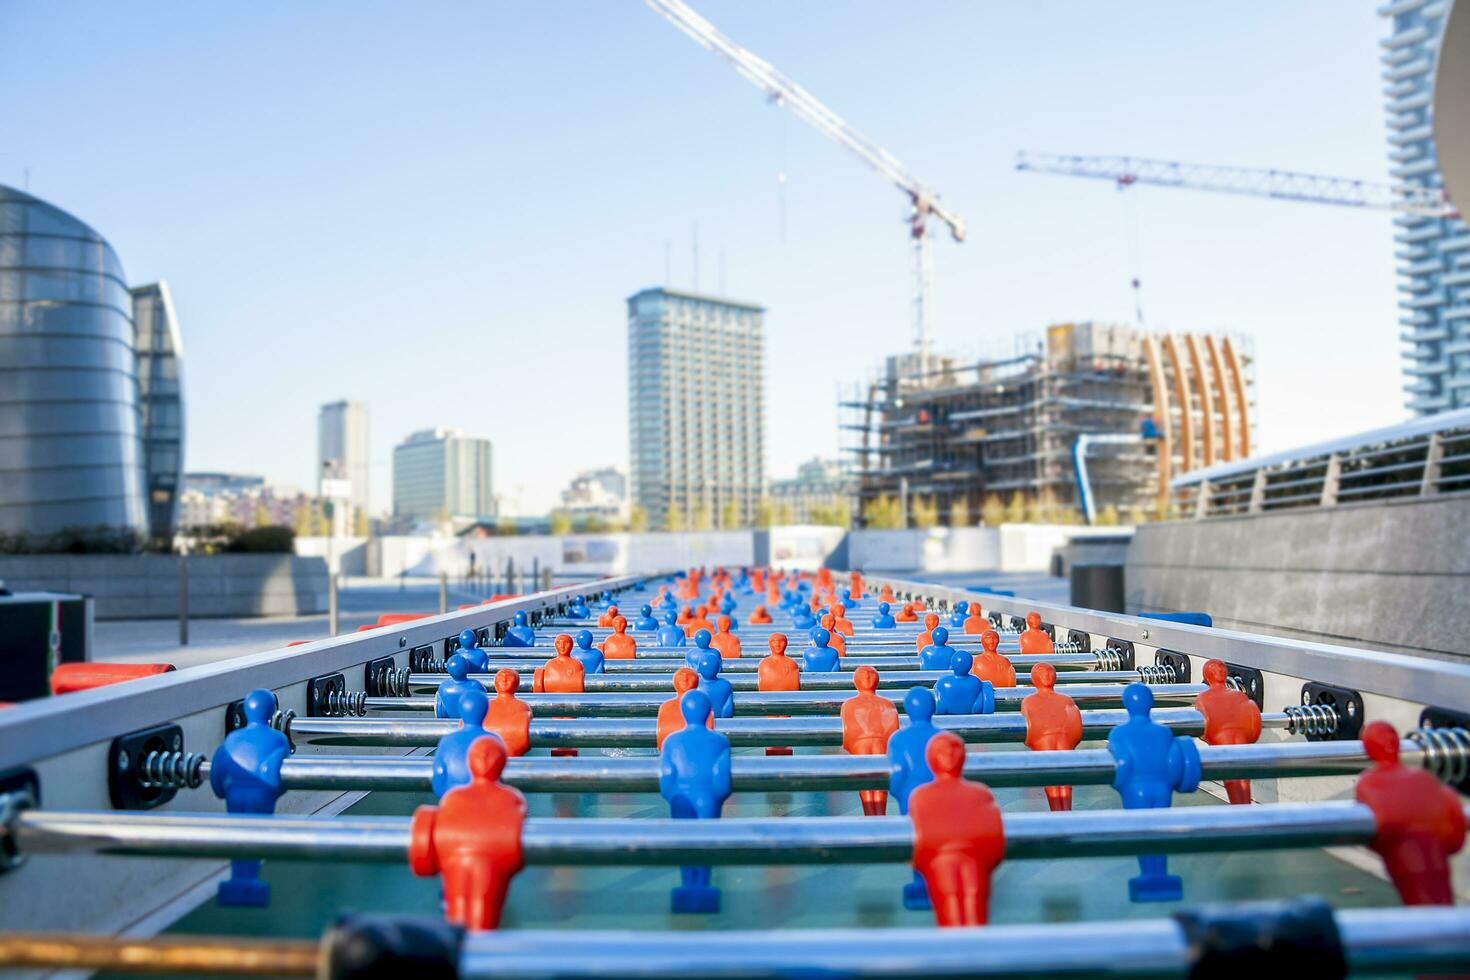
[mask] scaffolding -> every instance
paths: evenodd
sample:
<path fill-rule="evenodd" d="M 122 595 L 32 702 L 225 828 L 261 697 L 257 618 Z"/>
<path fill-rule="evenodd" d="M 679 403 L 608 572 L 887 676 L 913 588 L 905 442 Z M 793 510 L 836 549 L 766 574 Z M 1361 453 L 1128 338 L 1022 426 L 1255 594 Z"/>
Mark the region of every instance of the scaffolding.
<path fill-rule="evenodd" d="M 1254 402 L 1247 345 L 1226 337 L 1195 335 L 1154 337 L 1132 327 L 1088 322 L 1050 326 L 1044 342 L 1008 358 L 963 363 L 954 358 L 908 354 L 888 358 L 880 375 L 839 393 L 839 424 L 843 450 L 857 488 L 856 514 L 877 497 L 901 500 L 904 512 L 915 497 L 934 502 L 941 523 L 953 524 L 959 507 L 971 522 L 992 495 L 1007 504 L 1015 497 L 1073 511 L 1080 507 L 1072 449 L 1079 434 L 1138 433 L 1145 419 L 1152 419 L 1162 438 L 1142 444 L 1097 447 L 1087 465 L 1097 504 L 1126 516 L 1138 509 L 1150 515 L 1166 507 L 1168 480 L 1181 472 L 1242 457 L 1254 442 Z"/>

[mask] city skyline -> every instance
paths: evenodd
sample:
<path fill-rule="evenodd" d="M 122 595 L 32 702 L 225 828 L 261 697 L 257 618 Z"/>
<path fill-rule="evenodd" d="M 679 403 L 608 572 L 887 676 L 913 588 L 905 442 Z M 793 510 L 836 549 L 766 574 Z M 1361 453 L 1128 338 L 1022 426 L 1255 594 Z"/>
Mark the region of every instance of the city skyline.
<path fill-rule="evenodd" d="M 22 2 L 0 9 L 0 29 L 29 39 L 0 65 L 0 98 L 14 134 L 0 150 L 0 181 L 30 189 L 107 232 L 138 281 L 169 278 L 190 348 L 189 468 L 260 472 L 279 482 L 314 485 L 311 413 L 326 396 L 366 401 L 380 420 L 372 440 L 374 512 L 384 511 L 393 440 L 434 424 L 495 433 L 500 492 L 527 512 L 546 512 L 578 469 L 627 459 L 621 303 L 630 282 L 694 287 L 691 240 L 698 221 L 701 291 L 759 297 L 770 311 L 768 477 L 837 446 L 833 391 L 908 345 L 908 282 L 900 203 L 890 189 L 637 4 L 590 5 L 574 38 L 554 11 L 517 5 L 358 12 L 340 5 L 252 12 L 96 6 L 92 33 L 77 35 L 66 12 Z M 863 10 L 813 2 L 792 18 L 782 5 L 708 1 L 700 12 L 780 66 L 931 181 L 972 224 L 967 244 L 936 243 L 936 349 L 975 356 L 1055 321 L 1132 319 L 1131 276 L 1140 275 L 1149 327 L 1239 331 L 1256 337 L 1263 449 L 1277 449 L 1403 418 L 1389 216 L 1140 188 L 1121 199 L 1103 187 L 1011 173 L 1016 149 L 1127 153 L 1384 178 L 1380 45 L 1389 28 L 1371 5 L 1321 3 L 1237 9 L 1229 21 L 1155 2 L 1113 12 L 1045 2 L 1018 9 L 932 4 Z M 554 432 L 592 426 L 596 458 L 548 461 L 537 449 L 541 426 L 499 426 L 531 405 Z M 156 139 L 92 98 L 103 78 L 115 98 L 179 120 L 161 158 Z M 470 384 L 427 399 L 417 381 L 463 369 Z M 641 121 L 679 118 L 678 139 L 644 139 Z M 239 64 L 267 65 L 270 83 L 243 82 Z M 895 47 L 894 38 L 924 38 L 926 58 Z M 324 51 L 313 39 L 330 26 L 345 42 Z M 74 153 L 82 131 L 97 152 Z M 1015 39 L 1047 37 L 1039 53 Z"/>

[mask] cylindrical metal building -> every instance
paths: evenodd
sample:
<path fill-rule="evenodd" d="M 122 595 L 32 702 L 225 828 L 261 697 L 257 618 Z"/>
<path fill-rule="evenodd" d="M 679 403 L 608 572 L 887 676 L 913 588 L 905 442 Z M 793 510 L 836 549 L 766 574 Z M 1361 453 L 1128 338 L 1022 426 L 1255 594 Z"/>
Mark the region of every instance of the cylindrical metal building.
<path fill-rule="evenodd" d="M 97 232 L 65 212 L 23 192 L 0 185 L 0 534 L 43 539 L 67 530 L 82 534 L 146 532 L 140 407 L 131 298 L 116 253 Z"/>

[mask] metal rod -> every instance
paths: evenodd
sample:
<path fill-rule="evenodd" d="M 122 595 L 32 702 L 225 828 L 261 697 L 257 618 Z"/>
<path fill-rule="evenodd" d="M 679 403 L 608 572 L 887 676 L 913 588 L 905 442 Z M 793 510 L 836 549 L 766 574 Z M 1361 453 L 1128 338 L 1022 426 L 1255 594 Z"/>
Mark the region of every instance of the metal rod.
<path fill-rule="evenodd" d="M 665 932 L 583 931 L 570 943 L 565 932 L 517 930 L 469 933 L 461 950 L 460 978 L 604 978 L 608 980 L 683 980 L 689 976 L 718 980 L 791 980 L 821 976 L 864 978 L 945 977 L 1057 977 L 1114 975 L 1113 963 L 1133 976 L 1188 977 L 1198 964 L 1199 954 L 1173 919 L 1007 925 L 943 929 L 932 928 Z M 1417 907 L 1335 911 L 1334 916 L 1351 975 L 1406 974 L 1460 969 L 1470 955 L 1470 909 Z"/>
<path fill-rule="evenodd" d="M 787 817 L 684 820 L 665 818 L 529 818 L 523 826 L 522 849 L 526 863 L 536 865 L 621 866 L 876 863 L 908 862 L 912 854 L 912 825 L 906 817 Z M 251 858 L 398 863 L 407 857 L 409 817 L 328 818 L 151 813 L 20 810 L 8 825 L 9 844 L 21 854 L 89 852 L 170 857 Z M 1005 814 L 1005 856 L 1012 860 L 1188 853 L 1359 845 L 1369 843 L 1377 830 L 1373 812 L 1367 805 L 1348 802 Z"/>
<path fill-rule="evenodd" d="M 328 594 L 329 636 L 336 636 L 339 632 L 339 578 L 337 573 L 329 574 L 328 587 Z"/>
<path fill-rule="evenodd" d="M 583 684 L 586 693 L 623 693 L 656 692 L 673 693 L 673 670 L 667 673 L 619 672 L 586 675 Z M 1074 671 L 1058 674 L 1057 681 L 1071 691 L 1081 683 L 1124 684 L 1141 681 L 1138 671 Z M 931 686 L 942 677 L 951 676 L 951 671 L 928 671 L 910 670 L 889 672 L 885 671 L 879 675 L 879 689 L 905 690 L 916 685 Z M 799 682 L 801 691 L 833 691 L 854 692 L 852 671 L 816 672 L 803 672 Z M 436 692 L 440 684 L 449 679 L 446 673 L 416 673 L 408 675 L 407 684 L 411 694 L 430 694 Z M 725 678 L 736 692 L 758 692 L 759 679 L 753 671 L 732 672 Z M 532 678 L 535 667 L 517 665 L 499 669 L 515 669 L 525 682 Z M 488 673 L 473 675 L 488 680 L 498 669 L 492 658 Z M 1017 685 L 1030 685 L 1030 674 L 1017 673 Z"/>
<path fill-rule="evenodd" d="M 319 943 L 311 941 L 240 939 L 229 937 L 155 937 L 147 940 L 71 933 L 19 932 L 0 934 L 0 969 L 36 968 L 162 974 L 246 975 L 265 976 L 315 976 L 322 957 Z"/>
<path fill-rule="evenodd" d="M 185 550 L 180 556 L 178 566 L 178 614 L 179 646 L 187 646 L 189 642 L 189 575 L 188 554 Z"/>
<path fill-rule="evenodd" d="M 685 665 L 689 648 L 640 648 L 633 659 L 607 660 L 605 666 L 606 673 L 654 673 L 671 672 Z M 1014 668 L 1031 667 L 1044 661 L 1063 673 L 1094 673 L 1098 665 L 1097 655 L 1090 653 L 1058 655 L 1009 654 L 1008 658 Z M 556 653 L 553 648 L 496 648 L 485 648 L 491 673 L 502 666 L 522 670 L 542 666 Z M 918 658 L 910 648 L 904 655 L 857 653 L 840 657 L 838 670 L 850 673 L 859 666 L 872 666 L 881 671 L 912 671 L 920 669 Z M 723 674 L 757 672 L 765 656 L 763 647 L 758 655 L 747 654 L 737 658 L 723 658 Z M 796 663 L 801 664 L 799 652 L 791 656 Z M 443 680 L 443 672 L 439 673 L 430 675 Z"/>
<path fill-rule="evenodd" d="M 448 576 L 446 572 L 441 571 L 438 584 L 438 601 L 439 605 L 438 612 L 442 615 L 448 613 Z"/>
<path fill-rule="evenodd" d="M 631 693 L 533 694 L 519 696 L 540 716 L 551 716 L 617 718 L 654 716 L 669 696 L 663 693 Z M 853 692 L 848 689 L 835 691 L 757 692 L 742 694 L 734 699 L 734 711 L 739 715 L 810 715 L 837 714 Z M 1079 706 L 1113 706 L 1121 703 L 1122 686 L 1098 684 L 1069 687 L 1068 693 Z M 432 712 L 435 708 L 435 698 L 369 697 L 365 699 L 366 710 L 384 712 Z M 1193 684 L 1151 685 L 1156 705 L 1189 705 L 1206 686 Z M 1023 700 L 1035 691 L 1031 687 L 995 688 L 996 711 L 1018 711 Z M 904 690 L 884 690 L 876 693 L 902 709 Z"/>
<path fill-rule="evenodd" d="M 1358 774 L 1371 764 L 1360 740 L 1335 742 L 1294 742 L 1237 746 L 1200 746 L 1203 778 L 1212 780 L 1305 777 Z M 777 792 L 888 789 L 891 766 L 886 756 L 806 755 L 786 757 L 734 756 L 731 761 L 732 784 L 735 792 Z M 660 761 L 657 757 L 560 759 L 523 757 L 509 760 L 501 778 L 507 784 L 532 793 L 658 793 Z M 434 761 L 428 758 L 342 756 L 295 756 L 282 762 L 281 783 L 288 789 L 332 790 L 429 791 Z M 1062 752 L 973 752 L 966 757 L 965 778 L 1000 787 L 1029 787 L 1055 785 L 1111 785 L 1116 775 L 1116 762 L 1107 750 L 1078 750 Z M 1401 742 L 1401 762 L 1426 768 L 1427 756 L 1418 743 L 1406 739 Z M 206 761 L 200 774 L 207 778 L 209 765 Z"/>

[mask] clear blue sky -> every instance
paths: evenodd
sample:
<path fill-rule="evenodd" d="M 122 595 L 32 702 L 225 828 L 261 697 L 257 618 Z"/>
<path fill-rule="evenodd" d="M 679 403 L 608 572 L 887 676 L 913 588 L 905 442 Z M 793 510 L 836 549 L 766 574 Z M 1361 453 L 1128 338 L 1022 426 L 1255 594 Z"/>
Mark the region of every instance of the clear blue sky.
<path fill-rule="evenodd" d="M 255 472 L 304 486 L 313 480 L 316 406 L 345 396 L 370 404 L 376 503 L 388 505 L 391 447 L 413 429 L 449 424 L 494 440 L 497 490 L 541 511 L 578 469 L 627 462 L 624 298 L 665 278 L 666 243 L 672 243 L 672 286 L 692 285 L 691 222 L 699 221 L 701 287 L 724 292 L 768 306 L 768 475 L 787 476 L 802 459 L 836 452 L 836 394 L 910 341 L 903 196 L 634 0 L 499 3 L 347 2 L 224 4 L 10 0 L 0 5 L 0 181 L 29 189 L 95 226 L 117 247 L 132 282 L 168 279 L 180 313 L 187 356 L 188 468 Z M 1013 173 L 1016 150 L 1146 155 L 1384 179 L 1386 167 L 1377 42 L 1387 31 L 1368 0 L 1132 3 L 700 0 L 694 6 L 892 151 L 970 222 L 969 243 L 936 242 L 937 342 L 968 352 L 1010 349 L 1011 338 L 1062 320 L 1133 318 L 1124 200 L 1105 183 Z M 1263 447 L 1273 450 L 1403 418 L 1390 218 L 1385 214 L 1157 189 L 1132 191 L 1146 318 L 1156 328 L 1242 331 L 1254 338 Z M 777 173 L 787 174 L 782 238 Z"/>

